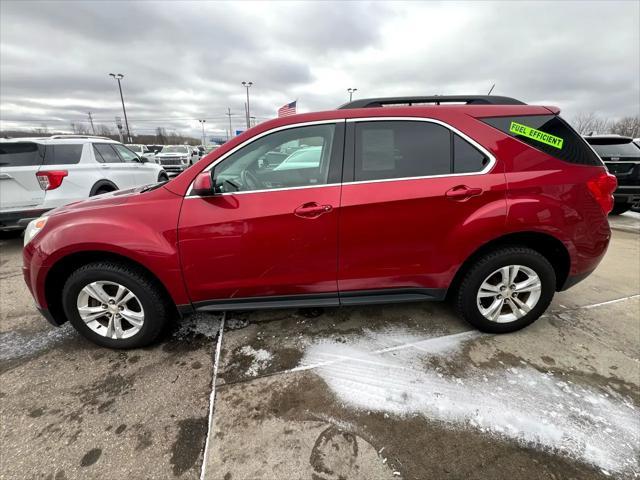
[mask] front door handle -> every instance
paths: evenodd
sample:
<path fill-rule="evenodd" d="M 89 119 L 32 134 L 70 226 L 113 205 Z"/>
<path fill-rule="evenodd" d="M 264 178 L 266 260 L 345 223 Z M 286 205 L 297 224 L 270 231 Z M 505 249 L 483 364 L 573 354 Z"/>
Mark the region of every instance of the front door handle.
<path fill-rule="evenodd" d="M 446 197 L 451 200 L 456 201 L 463 201 L 467 200 L 472 197 L 480 195 L 484 192 L 482 188 L 475 188 L 469 187 L 465 185 L 459 185 L 452 188 L 445 193 Z"/>
<path fill-rule="evenodd" d="M 304 218 L 311 218 L 309 219 L 317 218 L 322 214 L 330 212 L 332 209 L 332 205 L 320 205 L 315 202 L 308 202 L 298 207 L 294 210 L 294 214 L 299 217 Z"/>

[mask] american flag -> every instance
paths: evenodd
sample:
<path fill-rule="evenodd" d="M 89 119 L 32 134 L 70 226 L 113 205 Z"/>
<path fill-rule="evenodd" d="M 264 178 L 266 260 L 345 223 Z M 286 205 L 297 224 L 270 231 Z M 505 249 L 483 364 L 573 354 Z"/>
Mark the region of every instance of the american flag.
<path fill-rule="evenodd" d="M 283 117 L 294 115 L 296 114 L 296 108 L 297 100 L 287 104 L 286 104 L 279 108 L 277 114 L 278 112 L 278 118 Z"/>

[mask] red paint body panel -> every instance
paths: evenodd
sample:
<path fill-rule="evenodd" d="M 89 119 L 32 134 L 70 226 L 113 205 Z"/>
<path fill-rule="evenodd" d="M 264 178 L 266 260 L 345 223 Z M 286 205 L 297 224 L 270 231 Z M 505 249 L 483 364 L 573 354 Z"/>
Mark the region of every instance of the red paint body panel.
<path fill-rule="evenodd" d="M 177 305 L 223 299 L 327 293 L 390 288 L 446 289 L 463 263 L 480 247 L 511 232 L 535 232 L 549 234 L 564 244 L 571 258 L 570 276 L 592 272 L 604 255 L 611 235 L 606 216 L 585 183 L 605 171 L 604 167 L 582 166 L 560 161 L 523 143 L 476 119 L 485 116 L 548 114 L 554 107 L 515 105 L 409 107 L 342 110 L 299 115 L 263 122 L 214 151 L 163 187 L 143 193 L 123 192 L 78 203 L 52 212 L 44 229 L 24 249 L 24 277 L 39 306 L 46 309 L 44 286 L 51 267 L 71 253 L 102 251 L 127 257 L 141 264 L 161 281 Z M 445 122 L 472 138 L 495 156 L 496 162 L 489 173 L 373 182 L 185 198 L 190 185 L 199 173 L 230 151 L 269 129 L 302 122 L 371 117 L 409 117 L 430 118 Z M 444 194 L 458 185 L 481 190 L 479 194 L 460 202 Z M 311 202 L 332 208 L 317 215 L 298 208 Z"/>
<path fill-rule="evenodd" d="M 45 227 L 24 249 L 25 278 L 39 306 L 46 309 L 44 286 L 47 273 L 56 262 L 68 255 L 80 252 L 104 251 L 130 258 L 151 271 L 165 286 L 176 304 L 189 303 L 182 276 L 177 249 L 177 224 L 182 198 L 163 188 L 139 194 L 120 191 L 106 197 L 99 197 L 65 207 L 51 214 Z"/>
<path fill-rule="evenodd" d="M 337 256 L 337 209 L 340 198 L 339 185 L 277 191 L 222 195 L 205 198 L 190 198 L 185 200 L 180 219 L 180 247 L 185 278 L 193 302 L 214 299 L 335 292 L 337 288 L 336 260 Z M 315 202 L 321 205 L 331 205 L 334 209 L 315 218 L 302 218 L 294 214 L 295 209 L 308 202 Z"/>

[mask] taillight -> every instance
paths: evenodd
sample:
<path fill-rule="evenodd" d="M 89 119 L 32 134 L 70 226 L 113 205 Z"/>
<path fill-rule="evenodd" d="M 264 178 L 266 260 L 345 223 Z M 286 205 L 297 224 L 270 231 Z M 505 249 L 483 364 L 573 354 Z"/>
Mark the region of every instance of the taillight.
<path fill-rule="evenodd" d="M 616 177 L 606 172 L 602 172 L 599 176 L 587 181 L 587 186 L 590 192 L 599 204 L 606 215 L 612 210 L 614 203 L 613 193 L 617 187 L 617 181 Z"/>
<path fill-rule="evenodd" d="M 68 174 L 68 170 L 54 170 L 50 171 L 40 171 L 36 172 L 36 176 L 39 183 L 40 188 L 45 191 L 49 190 L 53 190 L 57 188 L 61 185 L 63 180 Z"/>

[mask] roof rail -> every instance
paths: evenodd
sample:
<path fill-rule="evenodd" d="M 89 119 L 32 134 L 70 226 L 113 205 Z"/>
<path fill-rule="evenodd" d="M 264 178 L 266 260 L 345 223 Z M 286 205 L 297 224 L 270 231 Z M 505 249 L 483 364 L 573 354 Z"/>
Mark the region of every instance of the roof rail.
<path fill-rule="evenodd" d="M 464 103 L 468 105 L 525 105 L 525 103 L 510 97 L 487 95 L 460 95 L 444 96 L 437 95 L 433 96 L 421 96 L 389 97 L 362 99 L 355 100 L 342 105 L 337 109 L 371 108 L 376 107 L 381 107 L 387 105 L 408 105 L 428 103 L 432 103 L 438 105 L 442 103 Z"/>
<path fill-rule="evenodd" d="M 112 140 L 111 138 L 102 136 L 92 135 L 70 134 L 60 134 L 56 135 L 53 135 L 47 138 L 52 139 L 91 139 L 89 138 L 95 139 L 99 139 Z"/>

